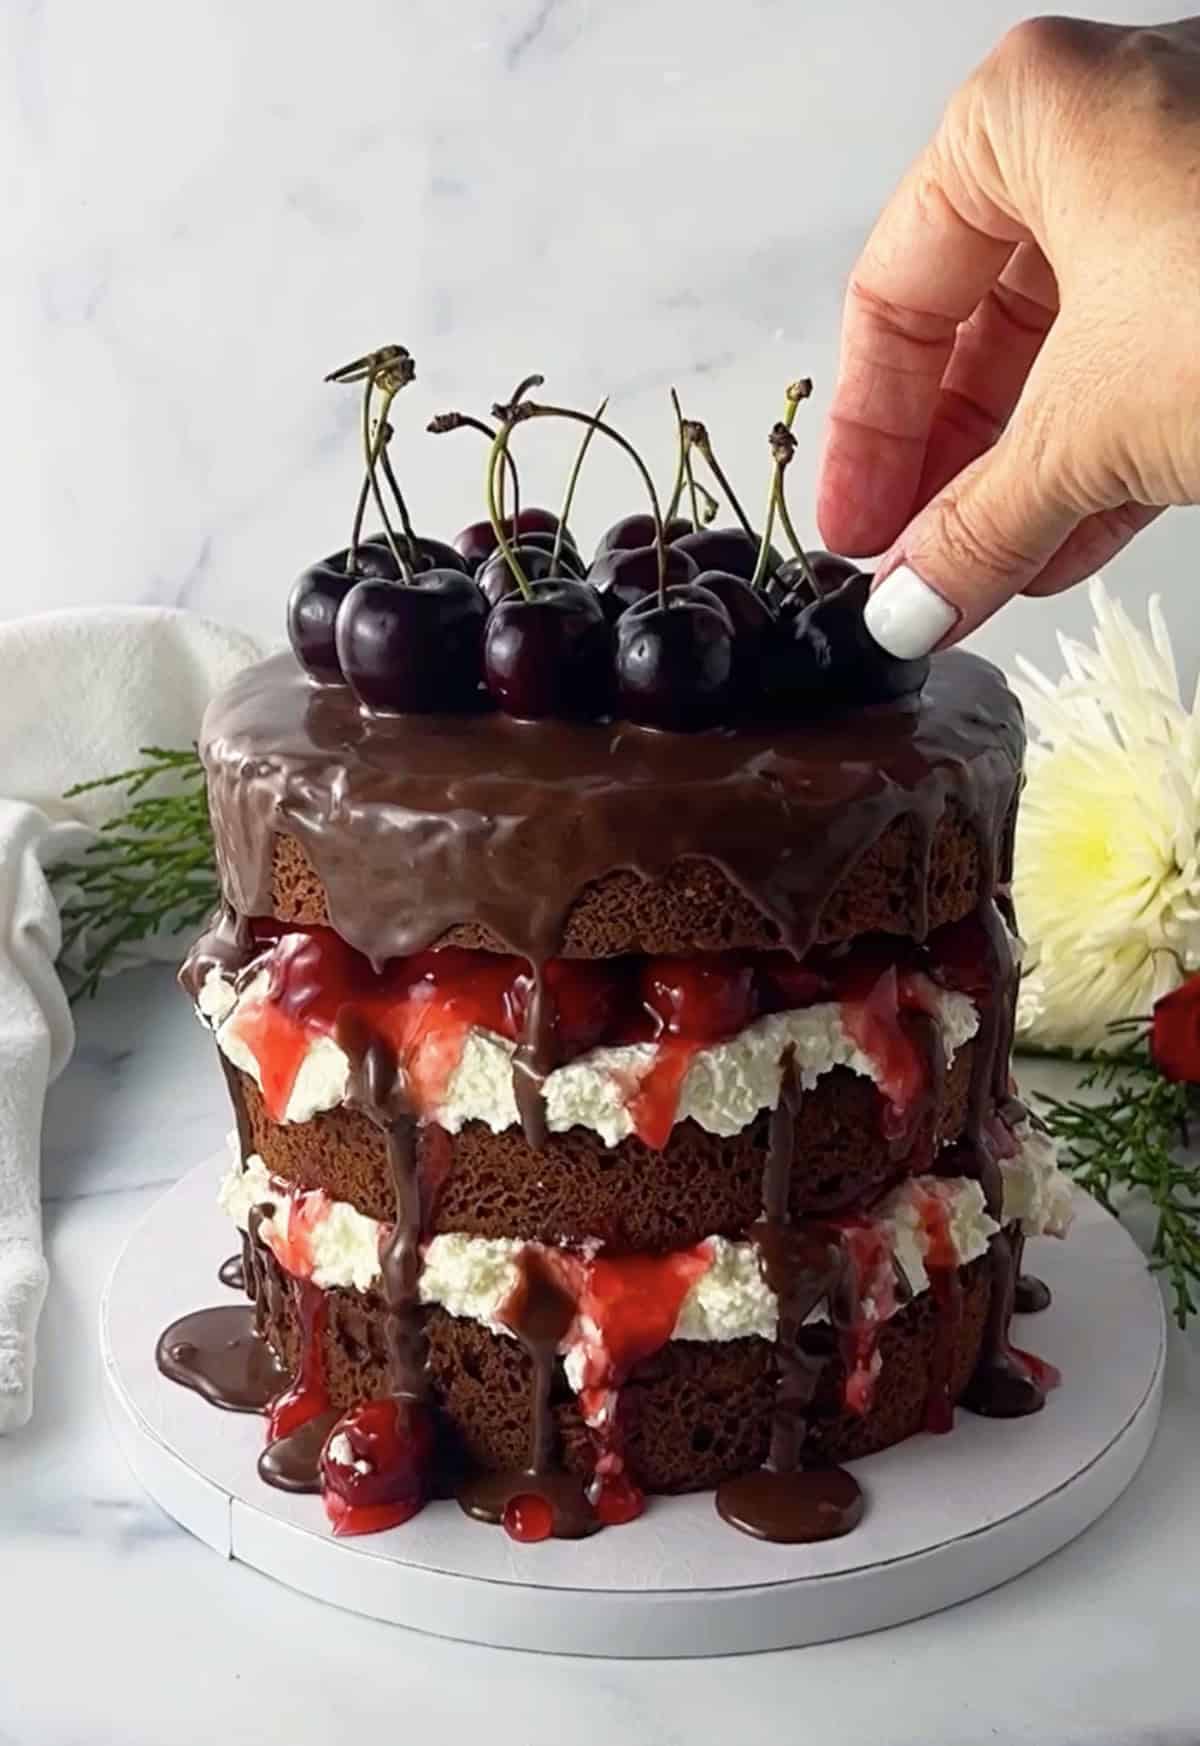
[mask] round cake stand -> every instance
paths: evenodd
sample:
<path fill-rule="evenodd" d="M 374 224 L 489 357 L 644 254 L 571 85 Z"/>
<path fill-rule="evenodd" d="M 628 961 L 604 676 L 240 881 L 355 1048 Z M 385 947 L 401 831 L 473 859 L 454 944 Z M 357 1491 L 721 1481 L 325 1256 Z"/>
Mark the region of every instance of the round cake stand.
<path fill-rule="evenodd" d="M 1141 1253 L 1115 1221 L 1082 1195 L 1070 1240 L 1030 1244 L 1029 1263 L 1055 1294 L 1049 1311 L 1015 1321 L 1015 1338 L 1061 1368 L 1065 1380 L 1039 1416 L 991 1422 L 960 1411 L 952 1436 L 923 1435 L 854 1465 L 869 1501 L 863 1523 L 850 1536 L 815 1546 L 770 1546 L 740 1535 L 718 1520 L 710 1493 L 651 1501 L 643 1518 L 583 1541 L 522 1545 L 465 1517 L 453 1502 L 437 1502 L 399 1529 L 350 1541 L 331 1538 L 318 1497 L 286 1495 L 264 1486 L 255 1473 L 264 1430 L 260 1417 L 222 1412 L 158 1374 L 155 1340 L 166 1323 L 196 1307 L 235 1299 L 216 1281 L 218 1263 L 232 1250 L 231 1228 L 214 1203 L 224 1157 L 195 1168 L 152 1208 L 119 1257 L 102 1300 L 100 1336 L 113 1429 L 137 1477 L 162 1508 L 213 1549 L 334 1605 L 439 1635 L 497 1646 L 607 1656 L 693 1656 L 794 1646 L 866 1632 L 946 1607 L 1004 1582 L 1061 1547 L 1102 1515 L 1132 1479 L 1152 1440 L 1161 1402 L 1166 1330 L 1160 1297 Z"/>

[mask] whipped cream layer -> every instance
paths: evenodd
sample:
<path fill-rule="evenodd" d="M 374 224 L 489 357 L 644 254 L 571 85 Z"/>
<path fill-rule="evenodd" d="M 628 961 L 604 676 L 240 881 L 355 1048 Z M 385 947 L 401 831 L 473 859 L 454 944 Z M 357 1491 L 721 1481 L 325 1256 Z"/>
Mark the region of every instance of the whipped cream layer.
<path fill-rule="evenodd" d="M 316 1190 L 296 1191 L 269 1174 L 261 1158 L 253 1154 L 244 1169 L 235 1163 L 220 1185 L 219 1204 L 244 1232 L 253 1206 L 264 1208 L 258 1231 L 285 1271 L 325 1288 L 371 1289 L 380 1279 L 379 1252 L 389 1227 Z M 968 1178 L 925 1176 L 908 1179 L 852 1226 L 879 1231 L 915 1294 L 929 1288 L 929 1266 L 963 1265 L 981 1256 L 997 1226 L 986 1212 L 980 1183 Z M 701 1266 L 682 1301 L 672 1338 L 722 1342 L 752 1336 L 774 1338 L 779 1304 L 764 1278 L 755 1244 L 712 1235 L 697 1248 Z M 523 1240 L 451 1233 L 435 1236 L 424 1246 L 420 1300 L 484 1324 L 498 1334 L 511 1333 L 499 1317 L 519 1280 L 518 1258 L 528 1246 Z M 1026 1121 L 1015 1129 L 1016 1150 L 1002 1164 L 1005 1223 L 1016 1222 L 1027 1236 L 1065 1236 L 1073 1214 L 1069 1179 L 1057 1168 L 1052 1140 Z M 583 1268 L 603 1252 L 598 1242 L 578 1256 Z"/>
<path fill-rule="evenodd" d="M 830 1001 L 758 1019 L 732 1038 L 697 1049 L 681 1085 L 675 1120 L 689 1119 L 714 1135 L 731 1136 L 745 1129 L 762 1110 L 777 1107 L 785 1051 L 790 1050 L 801 1088 L 809 1091 L 823 1075 L 841 1065 L 880 1084 L 881 1066 L 859 1047 L 843 1023 L 840 1002 Z M 606 1146 L 613 1146 L 636 1131 L 630 1105 L 660 1056 L 659 1044 L 649 1042 L 594 1049 L 550 1073 L 542 1089 L 549 1131 L 562 1133 L 578 1125 L 597 1133 Z M 514 1043 L 490 1031 L 472 1027 L 440 1101 L 424 1118 L 455 1134 L 468 1122 L 481 1122 L 497 1134 L 520 1123 L 513 1082 Z M 262 1007 L 270 978 L 262 971 L 239 990 L 215 968 L 209 971 L 196 1005 L 227 1059 L 262 1087 L 261 1065 L 239 1030 L 239 1018 Z M 322 1034 L 311 1037 L 288 1097 L 284 1120 L 297 1124 L 345 1102 L 350 1062 L 331 1036 Z M 930 997 L 948 1061 L 978 1030 L 978 1014 L 968 996 L 929 984 Z"/>

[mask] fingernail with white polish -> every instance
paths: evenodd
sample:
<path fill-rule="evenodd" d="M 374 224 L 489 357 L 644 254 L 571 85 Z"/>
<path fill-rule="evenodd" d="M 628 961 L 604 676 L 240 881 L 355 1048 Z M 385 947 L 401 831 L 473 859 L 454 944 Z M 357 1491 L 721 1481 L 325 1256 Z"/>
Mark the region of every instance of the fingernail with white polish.
<path fill-rule="evenodd" d="M 915 659 L 927 654 L 939 644 L 959 620 L 961 612 L 907 566 L 899 566 L 871 593 L 864 612 L 864 622 L 871 635 L 887 652 L 900 659 Z"/>

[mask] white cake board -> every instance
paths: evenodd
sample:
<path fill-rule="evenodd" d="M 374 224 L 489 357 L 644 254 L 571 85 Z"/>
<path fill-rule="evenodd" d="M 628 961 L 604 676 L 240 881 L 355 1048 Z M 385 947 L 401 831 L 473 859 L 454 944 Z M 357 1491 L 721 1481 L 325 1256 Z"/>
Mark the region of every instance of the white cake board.
<path fill-rule="evenodd" d="M 453 1502 L 436 1502 L 400 1529 L 348 1541 L 331 1538 L 318 1497 L 285 1495 L 262 1484 L 255 1469 L 264 1434 L 261 1417 L 223 1412 L 158 1374 L 153 1353 L 161 1328 L 190 1309 L 237 1299 L 216 1281 L 217 1264 L 233 1249 L 230 1225 L 214 1203 L 224 1158 L 197 1167 L 162 1198 L 132 1235 L 111 1276 L 101 1306 L 101 1345 L 114 1431 L 138 1479 L 165 1510 L 213 1549 L 332 1604 L 435 1634 L 496 1646 L 607 1656 L 707 1656 L 806 1644 L 870 1631 L 941 1609 L 1006 1581 L 1058 1549 L 1101 1516 L 1130 1482 L 1151 1444 L 1161 1405 L 1166 1327 L 1160 1296 L 1141 1253 L 1116 1222 L 1082 1194 L 1071 1239 L 1030 1244 L 1029 1263 L 1055 1293 L 1050 1310 L 1015 1322 L 1015 1338 L 1061 1368 L 1065 1381 L 1037 1417 L 991 1422 L 960 1411 L 952 1436 L 922 1435 L 854 1465 L 868 1499 L 864 1521 L 850 1536 L 813 1546 L 776 1546 L 747 1539 L 718 1520 L 711 1494 L 651 1499 L 643 1518 L 583 1541 L 523 1545 L 467 1519 Z"/>

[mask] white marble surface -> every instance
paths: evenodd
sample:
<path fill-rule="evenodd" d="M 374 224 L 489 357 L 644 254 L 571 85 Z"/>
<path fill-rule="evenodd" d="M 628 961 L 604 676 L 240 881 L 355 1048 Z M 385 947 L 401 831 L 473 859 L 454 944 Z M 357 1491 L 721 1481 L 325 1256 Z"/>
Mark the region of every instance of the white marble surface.
<path fill-rule="evenodd" d="M 95 1320 L 102 1282 L 125 1235 L 156 1192 L 218 1143 L 228 1121 L 208 1043 L 163 969 L 123 976 L 83 1013 L 78 1054 L 51 1096 L 46 1125 L 46 1229 L 54 1277 L 43 1325 L 36 1416 L 29 1430 L 0 1443 L 0 1742 L 34 1746 L 188 1746 L 188 1742 L 295 1746 L 383 1737 L 457 1742 L 477 1735 L 502 1746 L 680 1746 L 716 1740 L 813 1740 L 845 1746 L 975 1746 L 975 1742 L 1182 1746 L 1200 1736 L 1200 1693 L 1193 1673 L 1200 1607 L 1194 1572 L 1200 1516 L 1194 1457 L 1200 1433 L 1200 1337 L 1172 1335 L 1165 1413 L 1155 1447 L 1130 1492 L 1082 1539 L 1009 1586 L 935 1618 L 847 1643 L 725 1662 L 592 1663 L 454 1646 L 330 1611 L 218 1557 L 183 1533 L 137 1490 L 111 1440 L 102 1411 Z"/>
<path fill-rule="evenodd" d="M 475 436 L 425 437 L 425 419 L 449 405 L 485 409 L 527 370 L 543 368 L 556 395 L 589 406 L 611 389 L 614 413 L 664 474 L 670 465 L 669 382 L 706 419 L 752 504 L 766 487 L 765 435 L 786 379 L 811 373 L 817 400 L 801 417 L 792 487 L 797 515 L 807 527 L 820 420 L 832 382 L 841 284 L 874 214 L 957 82 L 1031 0 L 458 0 L 341 0 L 332 7 L 278 0 L 10 0 L 0 8 L 0 382 L 0 460 L 8 505 L 0 615 L 107 600 L 178 602 L 277 637 L 289 580 L 309 560 L 344 541 L 356 480 L 353 395 L 321 385 L 322 374 L 367 346 L 399 338 L 418 355 L 421 381 L 398 405 L 396 452 L 422 527 L 445 534 L 480 512 L 481 446 Z M 1199 517 L 1178 511 L 1137 542 L 1112 577 L 1132 598 L 1161 585 L 1190 669 L 1200 653 L 1200 618 L 1189 611 L 1200 555 Z M 984 653 L 1053 659 L 1053 629 L 1087 623 L 1079 593 L 1058 602 L 1017 603 L 979 638 Z M 636 497 L 620 456 L 595 453 L 578 522 L 588 538 Z M 567 440 L 561 430 L 521 433 L 531 490 L 557 495 Z M 1158 18 L 1163 0 L 1087 0 L 1083 12 L 1128 22 Z"/>

